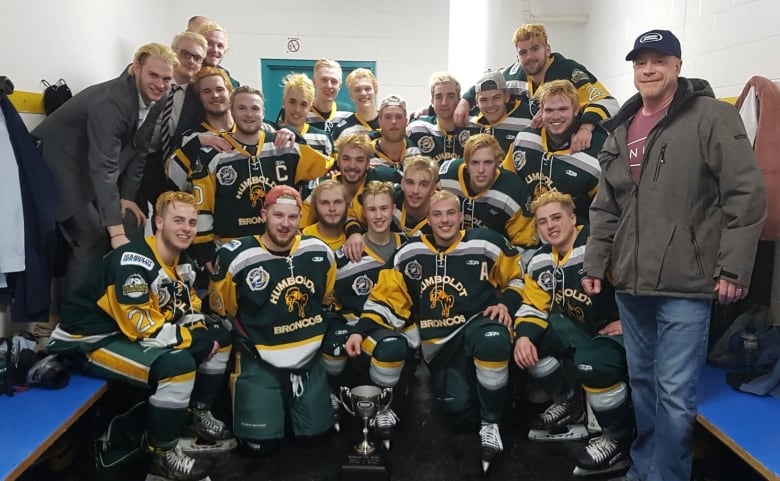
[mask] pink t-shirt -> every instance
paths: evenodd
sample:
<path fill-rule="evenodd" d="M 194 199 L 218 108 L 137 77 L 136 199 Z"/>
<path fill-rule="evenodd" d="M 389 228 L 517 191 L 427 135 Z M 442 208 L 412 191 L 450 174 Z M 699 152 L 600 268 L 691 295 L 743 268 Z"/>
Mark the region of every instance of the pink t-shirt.
<path fill-rule="evenodd" d="M 650 115 L 641 114 L 641 108 L 636 114 L 629 125 L 627 135 L 628 161 L 631 177 L 635 184 L 638 184 L 644 158 L 644 149 L 646 140 L 648 135 L 652 129 L 666 112 L 666 108 L 660 111 Z"/>

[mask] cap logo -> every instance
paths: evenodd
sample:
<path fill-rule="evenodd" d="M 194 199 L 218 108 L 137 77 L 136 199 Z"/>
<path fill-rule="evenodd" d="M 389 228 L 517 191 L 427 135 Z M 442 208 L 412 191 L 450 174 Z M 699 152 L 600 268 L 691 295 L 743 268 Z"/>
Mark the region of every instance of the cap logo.
<path fill-rule="evenodd" d="M 646 43 L 655 42 L 659 41 L 663 39 L 663 37 L 660 33 L 654 32 L 646 34 L 639 39 L 639 43 Z"/>

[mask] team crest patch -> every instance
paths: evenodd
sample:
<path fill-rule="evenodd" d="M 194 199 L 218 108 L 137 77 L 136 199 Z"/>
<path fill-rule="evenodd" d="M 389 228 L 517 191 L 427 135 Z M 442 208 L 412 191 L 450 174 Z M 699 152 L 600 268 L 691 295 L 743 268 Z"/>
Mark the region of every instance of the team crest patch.
<path fill-rule="evenodd" d="M 125 266 L 129 265 L 133 265 L 138 266 L 150 271 L 154 269 L 154 261 L 148 257 L 134 252 L 127 252 L 123 253 L 120 261 L 120 265 Z"/>
<path fill-rule="evenodd" d="M 406 265 L 404 270 L 404 274 L 408 277 L 413 280 L 420 280 L 422 276 L 422 267 L 420 263 L 415 260 Z"/>
<path fill-rule="evenodd" d="M 126 297 L 133 299 L 136 299 L 148 294 L 149 290 L 148 282 L 139 274 L 131 274 L 124 282 L 122 286 L 122 294 Z"/>
<path fill-rule="evenodd" d="M 246 277 L 246 282 L 249 287 L 251 291 L 259 291 L 264 289 L 268 285 L 270 278 L 269 274 L 263 267 L 260 267 L 250 270 Z"/>
<path fill-rule="evenodd" d="M 262 186 L 253 186 L 250 192 L 250 196 L 251 206 L 254 208 L 258 207 L 258 203 L 264 204 L 264 200 L 266 193 Z"/>
<path fill-rule="evenodd" d="M 209 296 L 209 305 L 212 312 L 222 312 L 224 307 L 221 297 L 222 296 L 212 293 Z"/>
<path fill-rule="evenodd" d="M 525 151 L 521 150 L 515 150 L 512 157 L 514 167 L 517 172 L 520 172 L 526 164 L 527 160 L 526 159 L 526 155 Z"/>
<path fill-rule="evenodd" d="M 440 175 L 445 174 L 449 169 L 450 164 L 451 166 L 452 160 L 447 160 L 440 165 L 439 173 Z"/>
<path fill-rule="evenodd" d="M 346 255 L 344 253 L 343 247 L 339 247 L 335 252 L 335 256 L 338 258 L 342 258 Z"/>
<path fill-rule="evenodd" d="M 370 277 L 365 275 L 361 275 L 354 279 L 352 286 L 353 291 L 356 295 L 360 296 L 364 296 L 369 294 L 372 289 L 374 284 Z"/>
<path fill-rule="evenodd" d="M 571 79 L 572 83 L 576 84 L 580 82 L 588 80 L 589 76 L 586 73 L 579 69 L 573 69 Z"/>
<path fill-rule="evenodd" d="M 465 145 L 466 141 L 468 140 L 470 136 L 470 132 L 469 131 L 464 129 L 464 130 L 459 133 L 458 136 L 458 140 L 461 146 Z"/>
<path fill-rule="evenodd" d="M 537 283 L 543 290 L 548 291 L 552 291 L 553 287 L 553 273 L 550 271 L 545 271 L 540 274 Z"/>
<path fill-rule="evenodd" d="M 433 137 L 429 135 L 427 135 L 420 138 L 417 143 L 418 147 L 422 153 L 427 154 L 431 152 L 435 148 L 435 143 Z"/>
<path fill-rule="evenodd" d="M 234 184 L 237 178 L 237 173 L 235 169 L 231 166 L 226 166 L 219 169 L 216 174 L 217 179 L 220 185 L 227 186 Z"/>

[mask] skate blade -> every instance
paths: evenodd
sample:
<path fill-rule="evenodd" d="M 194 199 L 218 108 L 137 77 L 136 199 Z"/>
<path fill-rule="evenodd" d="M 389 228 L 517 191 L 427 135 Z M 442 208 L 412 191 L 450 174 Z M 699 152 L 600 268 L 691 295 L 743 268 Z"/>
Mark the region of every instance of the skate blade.
<path fill-rule="evenodd" d="M 486 474 L 489 468 L 491 463 L 488 461 L 482 460 L 482 468 L 483 474 Z"/>
<path fill-rule="evenodd" d="M 237 447 L 237 442 L 235 438 L 231 438 L 223 440 L 210 441 L 206 441 L 190 437 L 183 437 L 178 440 L 178 445 L 185 454 L 192 455 L 208 455 L 221 454 L 232 450 Z"/>
<path fill-rule="evenodd" d="M 528 439 L 532 441 L 543 442 L 551 442 L 574 441 L 585 439 L 589 436 L 589 433 L 586 426 L 581 424 L 571 424 L 567 426 L 566 431 L 559 433 L 554 433 L 549 430 L 530 429 L 528 433 Z"/>
<path fill-rule="evenodd" d="M 389 451 L 391 446 L 391 441 L 389 440 L 383 440 L 382 442 L 385 449 L 385 450 Z"/>
<path fill-rule="evenodd" d="M 172 481 L 171 478 L 166 477 L 149 473 L 146 476 L 145 481 Z M 204 477 L 197 481 L 211 481 L 211 480 L 210 476 L 206 476 Z"/>
<path fill-rule="evenodd" d="M 580 477 L 601 476 L 618 472 L 625 471 L 631 464 L 631 459 L 623 459 L 608 467 L 600 469 L 588 469 L 577 466 L 576 465 L 573 471 L 573 475 Z"/>
<path fill-rule="evenodd" d="M 340 432 L 340 423 L 338 422 L 334 422 L 333 427 L 334 429 L 337 433 Z"/>

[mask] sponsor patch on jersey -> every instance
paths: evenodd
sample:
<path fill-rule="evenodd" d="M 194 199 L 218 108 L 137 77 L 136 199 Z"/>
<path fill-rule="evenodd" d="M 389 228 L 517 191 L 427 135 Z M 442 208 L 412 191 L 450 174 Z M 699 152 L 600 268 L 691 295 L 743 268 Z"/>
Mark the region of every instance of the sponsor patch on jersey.
<path fill-rule="evenodd" d="M 352 284 L 352 288 L 354 293 L 359 296 L 364 296 L 369 294 L 372 289 L 374 284 L 370 277 L 366 275 L 362 275 L 355 278 Z"/>
<path fill-rule="evenodd" d="M 505 139 L 509 140 L 513 140 L 517 137 L 516 136 L 515 134 L 507 134 L 505 137 Z"/>
<path fill-rule="evenodd" d="M 470 132 L 467 130 L 462 130 L 458 136 L 458 140 L 461 146 L 465 145 L 466 141 L 468 140 L 470 136 Z"/>
<path fill-rule="evenodd" d="M 133 252 L 124 252 L 120 260 L 120 265 L 124 266 L 131 265 L 139 266 L 144 268 L 149 271 L 153 270 L 155 264 L 153 260 L 143 255 Z"/>
<path fill-rule="evenodd" d="M 420 138 L 417 142 L 418 147 L 422 153 L 427 154 L 431 152 L 435 148 L 435 143 L 433 137 L 429 135 L 427 135 Z"/>
<path fill-rule="evenodd" d="M 471 266 L 476 266 L 480 264 L 479 261 L 472 259 L 466 261 L 466 265 Z"/>
<path fill-rule="evenodd" d="M 597 99 L 598 98 L 607 96 L 603 93 L 603 92 L 596 88 L 592 86 L 588 86 L 588 100 L 591 102 Z"/>
<path fill-rule="evenodd" d="M 320 263 L 324 261 L 324 257 L 320 256 L 315 256 L 313 257 L 312 258 L 312 262 Z"/>
<path fill-rule="evenodd" d="M 251 291 L 259 291 L 265 289 L 269 283 L 270 277 L 269 273 L 262 267 L 258 267 L 249 271 L 246 277 L 246 282 Z"/>
<path fill-rule="evenodd" d="M 577 172 L 574 171 L 566 168 L 565 173 L 570 176 L 575 177 L 578 175 Z"/>
<path fill-rule="evenodd" d="M 241 241 L 239 240 L 232 240 L 222 245 L 222 248 L 229 251 L 233 252 L 234 251 L 241 245 Z"/>
<path fill-rule="evenodd" d="M 336 258 L 342 258 L 346 255 L 345 254 L 342 246 L 335 251 Z"/>
<path fill-rule="evenodd" d="M 588 74 L 579 69 L 573 69 L 571 79 L 572 83 L 576 84 L 580 82 L 588 80 L 589 78 Z"/>
<path fill-rule="evenodd" d="M 512 157 L 514 167 L 517 172 L 520 172 L 526 164 L 527 160 L 525 151 L 521 150 L 515 150 Z"/>
<path fill-rule="evenodd" d="M 420 263 L 415 260 L 406 265 L 404 270 L 404 274 L 408 277 L 413 280 L 420 280 L 422 276 L 422 267 Z"/>
<path fill-rule="evenodd" d="M 449 169 L 449 167 L 452 162 L 452 160 L 447 160 L 440 165 L 439 174 L 445 174 Z"/>
<path fill-rule="evenodd" d="M 347 124 L 347 120 L 345 119 L 341 121 L 337 124 L 337 127 L 341 127 Z"/>
<path fill-rule="evenodd" d="M 543 290 L 548 291 L 552 291 L 553 287 L 553 273 L 550 271 L 545 271 L 540 274 L 537 283 Z"/>
<path fill-rule="evenodd" d="M 236 170 L 231 166 L 224 166 L 217 171 L 216 176 L 218 181 L 220 185 L 227 186 L 234 184 L 238 176 Z"/>
<path fill-rule="evenodd" d="M 126 297 L 133 299 L 136 299 L 148 294 L 149 290 L 148 282 L 139 274 L 131 274 L 124 282 L 122 286 L 122 294 Z"/>

